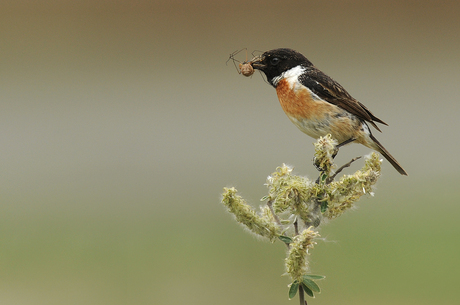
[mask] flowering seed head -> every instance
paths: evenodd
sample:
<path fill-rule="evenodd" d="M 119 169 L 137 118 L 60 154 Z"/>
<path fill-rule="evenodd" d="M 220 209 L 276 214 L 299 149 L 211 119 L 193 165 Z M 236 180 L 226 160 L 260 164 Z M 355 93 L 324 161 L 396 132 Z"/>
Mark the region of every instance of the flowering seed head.
<path fill-rule="evenodd" d="M 279 229 L 276 224 L 266 217 L 257 214 L 253 208 L 247 204 L 245 200 L 241 196 L 237 195 L 237 189 L 233 188 L 224 188 L 224 192 L 222 202 L 228 209 L 228 211 L 234 215 L 236 220 L 240 223 L 247 227 L 250 231 L 260 236 L 267 238 L 273 243 L 279 235 Z"/>
<path fill-rule="evenodd" d="M 328 208 L 324 215 L 331 219 L 339 216 L 346 210 L 352 207 L 354 203 L 367 193 L 372 194 L 372 190 L 380 175 L 381 164 L 382 160 L 380 160 L 378 154 L 373 152 L 371 155 L 367 156 L 364 167 L 356 172 L 352 175 L 344 175 L 340 180 L 332 182 L 327 186 L 326 195 L 326 199 L 328 202 Z"/>
<path fill-rule="evenodd" d="M 327 136 L 321 137 L 314 143 L 315 149 L 315 165 L 328 175 L 329 175 L 333 165 L 333 160 L 332 156 L 336 153 L 336 148 L 337 142 L 329 133 Z"/>
<path fill-rule="evenodd" d="M 320 217 L 316 208 L 316 203 L 311 200 L 312 193 L 311 190 L 314 184 L 309 179 L 300 176 L 292 175 L 292 168 L 284 164 L 276 169 L 278 170 L 268 177 L 266 184 L 269 190 L 269 194 L 267 197 L 271 202 L 275 214 L 280 215 L 284 213 L 293 214 L 299 216 L 304 222 L 309 223 L 316 222 L 316 218 Z"/>
<path fill-rule="evenodd" d="M 302 276 L 306 274 L 308 270 L 308 262 L 307 257 L 309 249 L 313 248 L 316 243 L 314 239 L 319 236 L 318 232 L 313 231 L 311 227 L 304 230 L 298 235 L 293 238 L 293 242 L 291 243 L 287 258 L 285 260 L 286 271 L 291 277 L 293 281 L 302 282 Z"/>

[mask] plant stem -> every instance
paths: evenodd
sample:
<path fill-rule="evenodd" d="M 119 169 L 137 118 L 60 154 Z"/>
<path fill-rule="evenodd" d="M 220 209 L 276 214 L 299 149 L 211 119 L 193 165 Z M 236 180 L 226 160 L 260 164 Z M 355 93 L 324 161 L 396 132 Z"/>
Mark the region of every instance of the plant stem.
<path fill-rule="evenodd" d="M 273 209 L 272 202 L 272 200 L 269 200 L 267 203 L 267 205 L 269 208 L 276 222 L 279 226 L 281 226 L 281 222 L 279 218 L 275 213 Z"/>
<path fill-rule="evenodd" d="M 333 181 L 338 174 L 345 168 L 350 166 L 352 163 L 361 158 L 361 156 L 353 158 L 353 159 L 349 162 L 340 167 L 332 176 L 327 179 L 326 184 L 328 184 Z"/>
<path fill-rule="evenodd" d="M 305 305 L 307 304 L 305 300 L 304 293 L 304 289 L 303 291 L 302 285 L 299 285 L 299 295 L 300 305 Z"/>

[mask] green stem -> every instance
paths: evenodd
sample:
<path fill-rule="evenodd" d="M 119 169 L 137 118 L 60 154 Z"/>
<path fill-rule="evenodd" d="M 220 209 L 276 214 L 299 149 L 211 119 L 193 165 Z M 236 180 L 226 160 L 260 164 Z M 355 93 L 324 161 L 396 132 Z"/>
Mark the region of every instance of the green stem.
<path fill-rule="evenodd" d="M 306 301 L 305 300 L 304 293 L 304 289 L 303 291 L 302 285 L 299 285 L 299 295 L 300 305 L 307 305 Z"/>

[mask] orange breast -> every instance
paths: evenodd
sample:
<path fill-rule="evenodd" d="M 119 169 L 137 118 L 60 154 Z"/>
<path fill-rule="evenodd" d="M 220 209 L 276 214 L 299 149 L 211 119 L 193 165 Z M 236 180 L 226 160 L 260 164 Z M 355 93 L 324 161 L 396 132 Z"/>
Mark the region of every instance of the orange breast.
<path fill-rule="evenodd" d="M 276 90 L 281 106 L 289 118 L 301 131 L 314 138 L 327 135 L 329 133 L 341 143 L 353 137 L 358 138 L 355 133 L 359 130 L 361 123 L 358 119 L 351 116 L 343 109 L 335 105 L 321 99 L 313 95 L 309 89 L 296 82 L 291 82 L 283 78 L 278 84 Z"/>
<path fill-rule="evenodd" d="M 336 106 L 322 100 L 313 98 L 311 92 L 305 87 L 298 85 L 291 86 L 287 80 L 283 79 L 278 84 L 276 90 L 282 108 L 288 116 L 298 119 L 316 120 L 320 121 L 324 118 L 326 113 L 336 112 Z"/>

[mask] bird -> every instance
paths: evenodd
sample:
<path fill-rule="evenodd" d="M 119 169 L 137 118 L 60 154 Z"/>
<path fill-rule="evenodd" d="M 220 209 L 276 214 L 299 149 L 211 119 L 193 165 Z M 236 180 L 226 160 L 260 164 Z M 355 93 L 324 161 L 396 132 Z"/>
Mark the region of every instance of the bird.
<path fill-rule="evenodd" d="M 353 142 L 361 144 L 382 154 L 401 175 L 408 175 L 399 163 L 372 134 L 369 125 L 382 132 L 376 123 L 389 125 L 376 116 L 364 105 L 351 96 L 340 84 L 314 66 L 305 56 L 294 50 L 287 48 L 279 48 L 264 52 L 262 55 L 255 57 L 248 62 L 253 68 L 262 72 L 266 77 L 269 84 L 275 88 L 281 106 L 288 117 L 302 132 L 316 139 L 329 134 L 338 141 L 337 148 Z"/>

